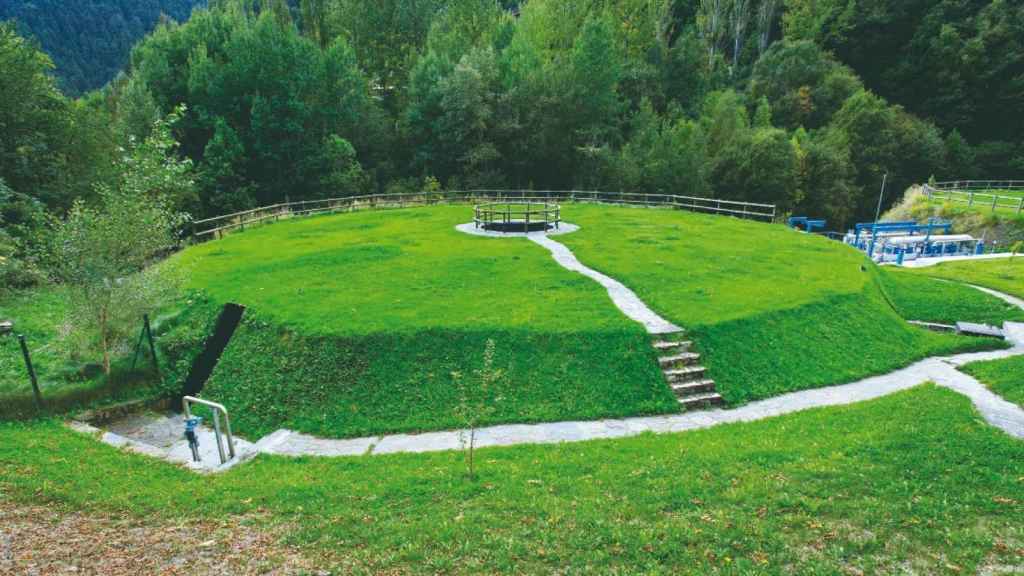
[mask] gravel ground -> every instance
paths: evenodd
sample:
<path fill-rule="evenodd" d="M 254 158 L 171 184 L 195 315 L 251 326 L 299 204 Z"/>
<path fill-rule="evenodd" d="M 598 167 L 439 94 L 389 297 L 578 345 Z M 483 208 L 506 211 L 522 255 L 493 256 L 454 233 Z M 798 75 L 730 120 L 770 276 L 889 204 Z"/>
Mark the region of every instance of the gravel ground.
<path fill-rule="evenodd" d="M 0 500 L 0 575 L 37 576 L 92 575 L 114 576 L 173 575 L 203 576 L 208 575 L 327 575 L 295 549 L 280 542 L 279 533 L 259 529 L 243 518 L 234 518 L 219 522 L 197 523 L 62 512 L 51 507 L 29 506 Z"/>

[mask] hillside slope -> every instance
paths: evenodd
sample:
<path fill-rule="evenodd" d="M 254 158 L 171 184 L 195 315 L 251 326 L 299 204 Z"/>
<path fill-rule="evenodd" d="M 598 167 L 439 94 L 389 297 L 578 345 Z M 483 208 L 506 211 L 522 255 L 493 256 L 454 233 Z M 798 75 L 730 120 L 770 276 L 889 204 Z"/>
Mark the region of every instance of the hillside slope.
<path fill-rule="evenodd" d="M 77 94 L 101 87 L 117 75 L 125 66 L 132 46 L 155 26 L 162 14 L 179 21 L 187 19 L 195 6 L 207 4 L 204 0 L 0 0 L 0 20 L 16 19 L 23 33 L 36 38 L 53 60 L 63 88 L 68 94 Z"/>

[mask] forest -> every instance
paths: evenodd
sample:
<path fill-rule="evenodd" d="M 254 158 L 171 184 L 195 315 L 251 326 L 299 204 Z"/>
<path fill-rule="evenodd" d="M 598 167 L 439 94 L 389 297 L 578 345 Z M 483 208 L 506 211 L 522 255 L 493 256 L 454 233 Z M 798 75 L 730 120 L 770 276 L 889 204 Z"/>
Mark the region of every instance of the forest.
<path fill-rule="evenodd" d="M 520 3 L 485 0 L 214 0 L 180 23 L 167 17 L 133 47 L 123 72 L 101 88 L 73 98 L 54 75 L 54 60 L 13 20 L 0 25 L 0 262 L 0 284 L 33 283 L 47 230 L 76 205 L 95 204 L 111 189 L 169 199 L 177 211 L 199 218 L 282 201 L 437 188 L 593 189 L 681 194 L 774 203 L 784 212 L 827 218 L 834 229 L 873 216 L 883 175 L 888 174 L 890 204 L 910 185 L 934 178 L 1011 178 L 1024 170 L 1024 5 L 1003 1 L 932 0 L 860 2 L 849 0 L 534 0 Z"/>
<path fill-rule="evenodd" d="M 53 60 L 59 84 L 65 93 L 76 96 L 102 87 L 124 69 L 132 46 L 155 27 L 162 17 L 182 21 L 188 18 L 194 6 L 204 4 L 206 0 L 0 0 L 0 20 L 16 20 L 21 33 L 34 39 Z"/>

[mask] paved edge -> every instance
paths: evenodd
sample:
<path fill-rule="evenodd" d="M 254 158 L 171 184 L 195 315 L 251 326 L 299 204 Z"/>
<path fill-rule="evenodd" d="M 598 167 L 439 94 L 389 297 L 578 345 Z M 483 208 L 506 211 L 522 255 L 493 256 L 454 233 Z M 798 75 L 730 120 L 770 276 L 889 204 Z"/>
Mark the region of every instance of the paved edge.
<path fill-rule="evenodd" d="M 643 325 L 649 334 L 663 334 L 680 332 L 684 330 L 658 315 L 652 310 L 630 289 L 618 281 L 586 266 L 580 262 L 568 247 L 543 235 L 531 235 L 527 237 L 535 243 L 548 249 L 557 263 L 568 270 L 576 272 L 588 277 L 605 287 L 614 304 L 629 318 Z"/>

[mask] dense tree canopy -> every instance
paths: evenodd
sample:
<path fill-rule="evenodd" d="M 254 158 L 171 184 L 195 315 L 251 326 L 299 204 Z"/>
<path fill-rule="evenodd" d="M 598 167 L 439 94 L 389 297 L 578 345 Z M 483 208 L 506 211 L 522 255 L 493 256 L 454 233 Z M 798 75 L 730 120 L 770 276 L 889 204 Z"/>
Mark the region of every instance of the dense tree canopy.
<path fill-rule="evenodd" d="M 96 201 L 96 191 L 121 179 L 117 159 L 150 139 L 154 125 L 182 109 L 170 143 L 157 154 L 187 160 L 193 188 L 174 203 L 197 218 L 279 201 L 436 187 L 596 188 L 708 196 L 774 203 L 782 209 L 828 218 L 836 228 L 872 215 L 883 175 L 894 191 L 929 178 L 1009 177 L 1023 169 L 1024 7 L 1004 0 L 837 1 L 833 0 L 533 0 L 524 4 L 490 0 L 214 0 L 179 24 L 167 19 L 133 48 L 127 68 L 103 89 L 71 101 L 58 88 L 50 60 L 12 24 L 0 26 L 0 90 L 0 173 L 6 196 L 62 214 L 77 200 Z M 165 176 L 173 165 L 156 163 L 148 171 Z"/>
<path fill-rule="evenodd" d="M 194 6 L 205 4 L 204 0 L 0 0 L 0 20 L 16 19 L 23 34 L 36 38 L 57 65 L 55 71 L 63 89 L 70 94 L 79 94 L 102 87 L 124 69 L 131 47 L 155 26 L 162 16 L 181 21 L 187 19 Z"/>

